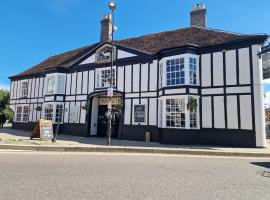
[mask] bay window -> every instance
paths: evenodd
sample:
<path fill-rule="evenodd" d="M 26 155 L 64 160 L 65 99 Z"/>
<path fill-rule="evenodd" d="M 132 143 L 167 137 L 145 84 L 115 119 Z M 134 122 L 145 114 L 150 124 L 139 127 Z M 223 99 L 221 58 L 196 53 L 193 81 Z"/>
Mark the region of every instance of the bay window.
<path fill-rule="evenodd" d="M 198 98 L 200 97 L 194 96 L 183 95 L 179 96 L 171 96 L 161 97 L 159 100 L 159 127 L 164 128 L 175 128 L 194 129 L 198 129 L 199 127 L 198 120 L 199 116 L 198 109 Z"/>
<path fill-rule="evenodd" d="M 97 69 L 96 72 L 96 86 L 97 88 L 101 88 L 110 87 L 111 68 L 109 67 L 110 68 Z M 116 85 L 116 70 L 114 67 L 112 70 L 112 87 L 115 87 Z"/>
<path fill-rule="evenodd" d="M 29 106 L 23 105 L 19 105 L 21 106 L 17 106 L 16 110 L 15 121 L 18 122 L 28 122 L 29 116 Z"/>
<path fill-rule="evenodd" d="M 198 64 L 198 60 L 199 56 L 191 54 L 183 54 L 183 55 L 164 58 L 159 62 L 159 83 L 160 81 L 159 87 L 165 87 L 181 85 L 198 85 L 199 79 L 198 81 L 198 76 L 199 72 L 198 71 L 199 67 Z"/>
<path fill-rule="evenodd" d="M 63 118 L 64 112 L 63 114 L 64 108 L 64 107 L 63 103 L 47 103 L 45 104 L 44 105 L 43 114 L 43 118 L 47 120 L 51 120 L 53 123 L 57 123 L 59 121 L 61 123 L 63 122 Z"/>
<path fill-rule="evenodd" d="M 65 92 L 65 74 L 56 73 L 54 74 L 48 74 L 46 77 L 46 95 L 60 94 L 64 94 Z"/>

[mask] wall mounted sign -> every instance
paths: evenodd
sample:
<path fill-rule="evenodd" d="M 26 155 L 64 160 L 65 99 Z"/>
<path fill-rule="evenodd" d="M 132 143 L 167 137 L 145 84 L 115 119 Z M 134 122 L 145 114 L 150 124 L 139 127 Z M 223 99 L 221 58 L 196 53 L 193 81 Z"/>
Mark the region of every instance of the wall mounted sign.
<path fill-rule="evenodd" d="M 134 105 L 134 122 L 145 122 L 145 105 L 139 104 L 138 105 Z"/>
<path fill-rule="evenodd" d="M 98 64 L 111 62 L 111 52 L 112 46 L 108 44 L 105 44 L 96 51 L 96 63 Z M 115 62 L 116 58 L 116 48 L 114 45 L 113 52 L 114 50 L 113 55 L 113 59 Z"/>
<path fill-rule="evenodd" d="M 112 105 L 121 105 L 122 102 L 120 97 L 118 97 L 114 98 L 116 97 L 112 98 Z M 110 98 L 99 98 L 99 105 L 108 105 L 109 99 Z"/>

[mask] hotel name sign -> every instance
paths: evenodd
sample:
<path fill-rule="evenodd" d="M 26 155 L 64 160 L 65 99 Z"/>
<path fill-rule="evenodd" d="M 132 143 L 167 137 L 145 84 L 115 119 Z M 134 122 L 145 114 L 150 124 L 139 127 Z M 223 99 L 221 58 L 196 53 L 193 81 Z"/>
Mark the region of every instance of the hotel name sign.
<path fill-rule="evenodd" d="M 122 103 L 121 98 L 119 97 L 115 97 L 117 98 L 112 98 L 112 105 L 121 105 Z M 99 98 L 99 105 L 108 105 L 109 99 L 110 98 Z"/>

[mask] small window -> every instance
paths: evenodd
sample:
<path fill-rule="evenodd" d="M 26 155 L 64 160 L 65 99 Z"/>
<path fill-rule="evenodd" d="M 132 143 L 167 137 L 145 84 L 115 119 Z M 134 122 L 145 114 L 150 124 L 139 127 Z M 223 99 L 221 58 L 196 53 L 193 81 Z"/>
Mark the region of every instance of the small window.
<path fill-rule="evenodd" d="M 21 97 L 27 97 L 28 91 L 28 82 L 27 81 L 23 81 L 21 87 Z"/>
<path fill-rule="evenodd" d="M 110 68 L 106 68 L 108 69 L 97 70 L 96 73 L 96 86 L 97 88 L 101 88 L 110 87 L 111 70 Z M 113 69 L 112 72 L 112 86 L 115 87 L 116 85 L 116 76 L 115 69 Z"/>
<path fill-rule="evenodd" d="M 177 127 L 184 128 L 185 126 L 185 100 L 184 98 L 181 98 L 177 99 L 166 99 L 166 127 Z"/>

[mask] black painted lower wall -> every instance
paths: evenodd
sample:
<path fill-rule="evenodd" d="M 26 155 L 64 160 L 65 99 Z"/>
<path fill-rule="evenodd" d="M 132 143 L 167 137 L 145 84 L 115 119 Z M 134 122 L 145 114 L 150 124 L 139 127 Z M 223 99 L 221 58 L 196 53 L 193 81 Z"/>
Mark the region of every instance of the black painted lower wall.
<path fill-rule="evenodd" d="M 167 144 L 192 145 L 213 145 L 220 146 L 243 147 L 256 147 L 256 139 L 254 131 L 244 130 L 237 130 L 215 129 L 207 129 L 195 130 L 164 128 L 158 128 L 154 126 L 146 126 L 124 125 L 122 128 L 123 132 L 120 139 L 130 140 L 145 141 L 145 132 L 150 130 L 151 134 L 151 141 L 156 142 Z"/>
<path fill-rule="evenodd" d="M 189 130 L 183 129 L 159 128 L 155 126 L 135 125 L 122 125 L 118 134 L 118 138 L 124 140 L 145 141 L 145 134 L 148 130 L 151 134 L 151 142 L 158 142 L 166 144 L 192 145 L 196 145 L 200 144 L 205 145 L 228 146 L 237 147 L 256 147 L 256 139 L 254 131 L 244 130 L 236 130 L 214 129 Z M 85 137 L 89 136 L 88 131 L 88 126 L 85 124 L 61 124 L 60 127 L 59 134 L 65 134 Z M 32 131 L 34 127 L 35 123 L 16 123 L 16 122 L 12 124 L 12 128 L 17 129 Z M 54 125 L 54 129 L 57 127 Z"/>

